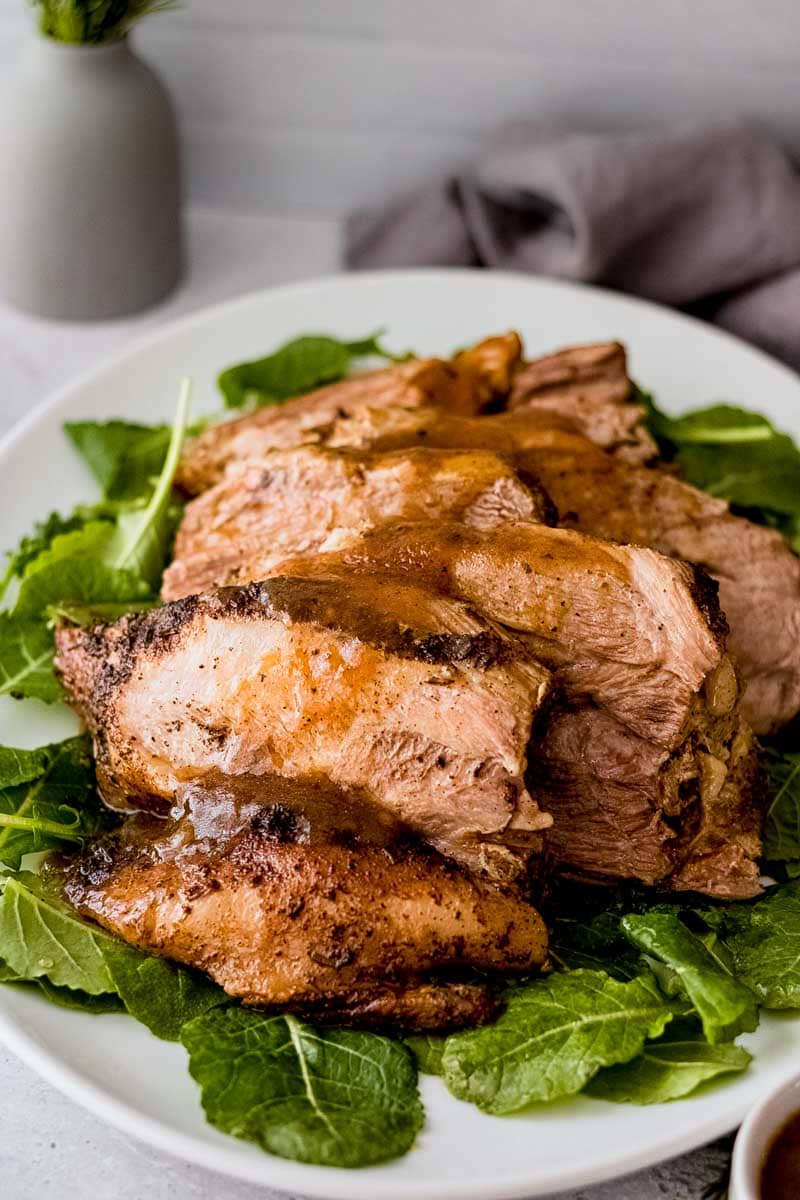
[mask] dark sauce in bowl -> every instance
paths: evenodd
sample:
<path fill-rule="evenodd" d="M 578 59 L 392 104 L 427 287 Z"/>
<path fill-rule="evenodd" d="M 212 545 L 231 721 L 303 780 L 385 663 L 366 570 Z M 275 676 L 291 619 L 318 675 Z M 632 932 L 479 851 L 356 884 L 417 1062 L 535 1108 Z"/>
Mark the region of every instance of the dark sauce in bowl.
<path fill-rule="evenodd" d="M 796 1112 L 785 1121 L 768 1147 L 762 1169 L 760 1183 L 760 1200 L 800 1200 L 800 1112 Z"/>

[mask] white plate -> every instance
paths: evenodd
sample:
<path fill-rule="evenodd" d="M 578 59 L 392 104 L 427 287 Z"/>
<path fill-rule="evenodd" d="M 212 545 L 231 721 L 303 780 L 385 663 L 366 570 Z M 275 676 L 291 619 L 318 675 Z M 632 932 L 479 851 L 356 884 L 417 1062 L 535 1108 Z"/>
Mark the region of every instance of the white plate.
<path fill-rule="evenodd" d="M 800 380 L 788 370 L 723 333 L 654 306 L 598 290 L 520 276 L 470 272 L 420 271 L 346 276 L 258 294 L 192 316 L 66 388 L 0 446 L 0 547 L 13 545 L 37 518 L 95 496 L 92 482 L 60 431 L 64 418 L 124 418 L 165 422 L 173 413 L 180 375 L 194 376 L 196 409 L 218 409 L 214 380 L 219 369 L 241 359 L 259 356 L 285 339 L 304 331 L 323 331 L 354 338 L 385 326 L 393 348 L 443 353 L 493 332 L 517 327 L 532 355 L 573 342 L 620 338 L 629 345 L 632 373 L 668 410 L 678 411 L 721 400 L 760 409 L 789 431 L 800 435 Z M 800 1051 L 800 1019 L 766 1017 L 757 1033 L 743 1040 L 756 1056 L 752 1068 L 741 1079 L 669 1105 L 639 1108 L 583 1099 L 546 1106 L 517 1117 L 492 1118 L 450 1097 L 437 1078 L 421 1081 L 428 1121 L 416 1147 L 405 1158 L 382 1167 L 356 1171 L 309 1167 L 272 1157 L 206 1125 L 182 1047 L 159 1042 L 129 1018 L 115 1015 L 96 1017 L 63 1011 L 19 990 L 0 988 L 0 1034 L 10 1047 L 68 1095 L 130 1134 L 206 1167 L 296 1193 L 345 1200 L 504 1200 L 586 1185 L 663 1160 L 732 1129 L 760 1096 L 795 1070 Z M 75 726 L 64 710 L 0 700 L 0 743 L 31 746 L 68 734 Z"/>

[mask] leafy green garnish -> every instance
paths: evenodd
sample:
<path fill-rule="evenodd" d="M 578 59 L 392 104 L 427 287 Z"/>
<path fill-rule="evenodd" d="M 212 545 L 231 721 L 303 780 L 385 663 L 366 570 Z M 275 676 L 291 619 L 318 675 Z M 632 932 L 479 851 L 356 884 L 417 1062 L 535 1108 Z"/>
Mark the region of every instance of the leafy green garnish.
<path fill-rule="evenodd" d="M 753 1058 L 745 1049 L 732 1044 L 711 1045 L 700 1036 L 687 1036 L 683 1030 L 670 1029 L 660 1039 L 646 1044 L 642 1054 L 628 1062 L 603 1069 L 586 1085 L 585 1093 L 590 1096 L 620 1103 L 650 1104 L 667 1102 L 688 1095 L 702 1084 L 720 1076 L 745 1070 Z"/>
<path fill-rule="evenodd" d="M 0 746 L 0 864 L 17 869 L 23 855 L 50 849 L 65 842 L 73 845 L 96 833 L 102 824 L 102 811 L 96 796 L 94 770 L 89 737 L 82 736 L 33 750 L 20 750 Z"/>
<path fill-rule="evenodd" d="M 357 341 L 345 342 L 326 335 L 310 335 L 297 338 L 285 344 L 272 354 L 261 359 L 242 363 L 226 369 L 218 376 L 218 385 L 228 407 L 240 407 L 250 404 L 260 406 L 279 403 L 345 377 L 356 359 L 371 356 L 394 359 L 381 345 L 378 334 Z"/>
<path fill-rule="evenodd" d="M 45 521 L 35 523 L 34 532 L 23 537 L 15 550 L 6 553 L 7 564 L 6 571 L 0 579 L 0 600 L 4 596 L 12 579 L 21 577 L 27 568 L 52 542 L 58 535 L 80 529 L 89 519 L 85 508 L 77 508 L 74 513 L 65 518 L 53 511 Z"/>
<path fill-rule="evenodd" d="M 72 988 L 93 995 L 116 992 L 114 983 L 106 963 L 104 949 L 114 944 L 113 939 L 98 928 L 90 926 L 48 893 L 38 876 L 23 873 L 0 878 L 0 956 L 21 980 L 34 980 L 44 977 L 56 986 Z"/>
<path fill-rule="evenodd" d="M 730 1041 L 740 1033 L 754 1030 L 758 1023 L 758 1014 L 753 993 L 731 974 L 720 955 L 696 935 L 674 913 L 652 912 L 644 915 L 628 915 L 622 919 L 622 928 L 635 946 L 670 967 L 678 977 L 701 1020 L 706 1038 L 712 1044 Z"/>
<path fill-rule="evenodd" d="M 359 1167 L 390 1160 L 409 1150 L 423 1124 L 424 1114 L 417 1090 L 417 1074 L 410 1051 L 400 1043 L 372 1034 L 353 1031 L 319 1030 L 288 1015 L 274 1016 L 233 1007 L 213 1011 L 183 1026 L 181 1040 L 189 1052 L 191 1074 L 201 1087 L 203 1107 L 210 1122 L 222 1131 L 255 1142 L 271 1153 L 304 1162 L 337 1167 Z"/>
<path fill-rule="evenodd" d="M 119 996 L 109 993 L 94 995 L 64 987 L 57 987 L 52 984 L 44 977 L 34 981 L 9 979 L 2 982 L 16 984 L 23 988 L 38 991 L 46 1000 L 63 1008 L 97 1015 L 111 1013 L 125 1012 L 125 1006 Z"/>
<path fill-rule="evenodd" d="M 732 958 L 735 974 L 756 996 L 765 1007 L 773 1009 L 800 1008 L 800 883 L 790 883 L 769 889 L 764 897 L 754 902 L 731 904 L 717 911 L 720 935 Z"/>
<path fill-rule="evenodd" d="M 79 530 L 59 536 L 29 565 L 21 582 L 16 602 L 12 612 L 15 617 L 41 618 L 48 606 L 67 600 L 87 604 L 107 602 L 138 601 L 151 595 L 150 584 L 140 576 L 135 568 L 129 569 L 114 559 L 110 549 L 115 532 L 113 523 L 95 520 Z"/>
<path fill-rule="evenodd" d="M 52 632 L 43 621 L 35 618 L 14 616 L 6 612 L 0 612 L 0 695 L 7 695 L 15 698 L 30 697 L 49 703 L 57 702 L 63 699 L 63 689 L 53 670 L 54 645 Z"/>
<path fill-rule="evenodd" d="M 230 1001 L 225 993 L 204 976 L 176 964 L 139 951 L 84 920 L 58 898 L 38 875 L 24 873 L 0 878 L 0 958 L 14 981 L 40 982 L 76 993 L 73 1007 L 92 1008 L 80 996 L 117 996 L 128 1012 L 163 1040 L 177 1040 L 183 1023 Z M 100 1006 L 95 1011 L 107 1011 L 110 1006 Z"/>
<path fill-rule="evenodd" d="M 774 747 L 766 747 L 763 759 L 767 772 L 771 798 L 765 821 L 763 835 L 763 851 L 765 859 L 770 862 L 782 862 L 791 877 L 800 874 L 800 752 L 782 751 Z"/>
<path fill-rule="evenodd" d="M 560 913 L 553 919 L 550 950 L 555 962 L 563 969 L 572 970 L 584 968 L 604 971 L 616 979 L 623 981 L 632 980 L 643 973 L 642 957 L 625 936 L 620 925 L 620 913 L 613 911 L 602 911 L 589 916 L 585 911 L 583 915 Z"/>
<path fill-rule="evenodd" d="M 183 1025 L 210 1010 L 230 1003 L 228 996 L 204 975 L 162 958 L 146 954 L 115 940 L 112 948 L 107 946 L 103 954 L 115 988 L 130 1015 L 144 1024 L 160 1039 L 173 1041 L 179 1040 Z"/>
<path fill-rule="evenodd" d="M 728 500 L 734 508 L 755 520 L 779 529 L 800 549 L 800 451 L 791 437 L 779 431 L 762 415 L 721 403 L 674 419 L 657 409 L 651 397 L 640 392 L 639 397 L 646 405 L 649 425 L 667 456 L 679 463 L 687 480 L 712 495 Z"/>
<path fill-rule="evenodd" d="M 404 1042 L 412 1051 L 419 1071 L 425 1074 L 441 1075 L 443 1070 L 442 1061 L 446 1037 L 433 1034 L 425 1035 L 421 1034 L 407 1037 Z"/>
<path fill-rule="evenodd" d="M 85 459 L 108 499 L 124 501 L 146 500 L 152 489 L 154 479 L 160 475 L 171 439 L 171 428 L 166 425 L 147 426 L 120 420 L 111 420 L 104 422 L 81 421 L 65 423 L 64 429 L 77 449 Z"/>
<path fill-rule="evenodd" d="M 111 501 L 77 510 L 75 520 L 52 522 L 36 541 L 37 553 L 31 558 L 35 539 L 23 539 L 23 549 L 12 556 L 13 571 L 21 575 L 13 608 L 0 614 L 0 694 L 54 701 L 63 697 L 52 667 L 53 639 L 49 626 L 54 615 L 77 614 L 110 608 L 114 617 L 154 601 L 180 511 L 171 498 L 171 487 L 186 427 L 189 385 L 185 381 L 160 474 L 147 500 Z"/>
<path fill-rule="evenodd" d="M 134 508 L 121 512 L 114 533 L 107 547 L 106 560 L 115 570 L 133 572 L 154 590 L 158 587 L 163 570 L 173 526 L 169 514 L 172 484 L 186 430 L 190 389 L 190 382 L 184 379 L 168 449 L 160 475 L 147 506 L 141 510 Z M 106 599 L 113 600 L 118 598 L 110 594 Z"/>
<path fill-rule="evenodd" d="M 513 1113 L 537 1101 L 547 1101 L 577 1093 L 601 1067 L 628 1061 L 642 1052 L 646 1039 L 659 1036 L 673 1016 L 651 976 L 620 983 L 601 971 L 575 970 L 517 987 L 508 992 L 508 1006 L 494 1025 L 449 1036 L 442 1056 L 443 1077 L 451 1093 L 493 1114 Z"/>

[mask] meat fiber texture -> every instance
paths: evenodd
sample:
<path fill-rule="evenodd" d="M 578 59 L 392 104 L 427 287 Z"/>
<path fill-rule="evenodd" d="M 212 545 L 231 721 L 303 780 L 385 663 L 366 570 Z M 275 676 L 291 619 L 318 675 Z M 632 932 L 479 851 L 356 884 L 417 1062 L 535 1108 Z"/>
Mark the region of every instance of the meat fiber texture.
<path fill-rule="evenodd" d="M 273 774 L 299 779 L 323 780 L 358 793 L 370 807 L 382 809 L 455 862 L 508 885 L 524 878 L 530 858 L 541 852 L 542 832 L 550 824 L 525 787 L 526 753 L 533 723 L 549 691 L 549 672 L 531 658 L 519 641 L 475 615 L 462 603 L 390 577 L 362 577 L 348 581 L 282 577 L 192 598 L 94 629 L 61 628 L 57 635 L 57 667 L 94 737 L 99 785 L 106 802 L 121 809 L 145 809 L 165 813 L 181 803 L 186 789 L 221 775 L 232 792 L 250 788 L 254 777 Z"/>
<path fill-rule="evenodd" d="M 345 550 L 284 563 L 282 569 L 326 576 L 396 574 L 435 586 L 524 637 L 532 657 L 554 672 L 554 698 L 530 748 L 529 787 L 555 822 L 547 837 L 548 853 L 564 872 L 600 879 L 632 879 L 729 898 L 758 893 L 761 811 L 756 751 L 752 732 L 740 713 L 738 677 L 725 651 L 725 624 L 710 580 L 690 566 L 642 547 L 614 545 L 568 530 L 519 521 L 486 532 L 440 523 L 379 527 Z"/>

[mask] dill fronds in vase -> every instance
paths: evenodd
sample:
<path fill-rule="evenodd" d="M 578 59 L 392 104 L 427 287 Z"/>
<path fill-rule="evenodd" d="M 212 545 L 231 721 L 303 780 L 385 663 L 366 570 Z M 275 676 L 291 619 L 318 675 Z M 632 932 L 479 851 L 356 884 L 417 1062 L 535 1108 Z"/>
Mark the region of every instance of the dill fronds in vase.
<path fill-rule="evenodd" d="M 59 42 L 70 44 L 97 44 L 117 41 L 124 36 L 137 21 L 150 14 L 171 9 L 177 6 L 175 0 L 29 0 L 37 11 L 40 32 L 47 37 Z"/>

